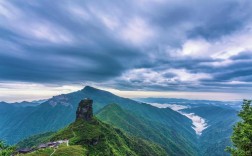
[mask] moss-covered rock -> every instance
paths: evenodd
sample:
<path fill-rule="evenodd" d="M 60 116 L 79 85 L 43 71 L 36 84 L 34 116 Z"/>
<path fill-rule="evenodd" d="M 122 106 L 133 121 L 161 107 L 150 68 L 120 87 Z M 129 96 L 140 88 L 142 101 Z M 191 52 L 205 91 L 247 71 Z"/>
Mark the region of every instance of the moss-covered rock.
<path fill-rule="evenodd" d="M 77 109 L 76 114 L 76 120 L 81 119 L 88 121 L 92 119 L 93 115 L 93 107 L 92 109 L 93 100 L 86 98 L 88 99 L 81 100 Z"/>

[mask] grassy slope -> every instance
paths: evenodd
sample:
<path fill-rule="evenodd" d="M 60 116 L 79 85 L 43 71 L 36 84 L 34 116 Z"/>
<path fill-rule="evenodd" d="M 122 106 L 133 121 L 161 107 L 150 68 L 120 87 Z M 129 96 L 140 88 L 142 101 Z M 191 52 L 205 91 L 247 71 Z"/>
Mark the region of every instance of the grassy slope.
<path fill-rule="evenodd" d="M 190 143 L 185 140 L 183 140 L 183 136 L 180 135 L 175 132 L 170 128 L 165 125 L 162 124 L 157 122 L 148 120 L 144 118 L 139 117 L 134 114 L 122 109 L 121 107 L 116 104 L 110 104 L 112 105 L 108 105 L 103 109 L 96 115 L 99 119 L 116 127 L 121 129 L 130 134 L 146 139 L 150 140 L 162 145 L 165 149 L 170 155 L 178 156 L 185 155 L 192 155 L 194 156 L 198 154 L 190 147 Z"/>
<path fill-rule="evenodd" d="M 15 145 L 20 148 L 31 147 L 35 147 L 39 145 L 41 143 L 49 142 L 51 138 L 51 134 L 52 135 L 55 133 L 53 132 L 48 132 L 46 133 L 35 135 L 21 141 L 17 144 Z"/>
<path fill-rule="evenodd" d="M 70 144 L 75 145 L 81 145 L 85 147 L 90 155 L 142 155 L 146 156 L 159 155 L 166 155 L 164 150 L 158 146 L 152 143 L 139 139 L 131 137 L 124 135 L 121 131 L 99 121 L 94 118 L 91 122 L 87 122 L 83 120 L 79 120 L 70 125 L 65 129 L 59 132 L 53 136 L 52 140 L 64 139 L 65 138 L 70 138 Z"/>
<path fill-rule="evenodd" d="M 17 156 L 48 156 L 52 154 L 53 152 L 53 156 L 71 156 L 69 155 L 76 156 L 85 156 L 87 155 L 86 151 L 87 153 L 86 149 L 79 145 L 75 145 L 71 146 L 61 146 L 57 149 L 56 149 L 54 153 L 54 149 L 50 148 L 48 148 L 40 150 L 27 154 L 21 154 Z"/>
<path fill-rule="evenodd" d="M 61 148 L 55 152 L 55 156 L 58 152 L 62 153 L 66 153 L 66 151 L 70 151 L 69 147 L 76 147 L 76 145 L 80 145 L 85 152 L 90 155 L 111 156 L 111 155 L 120 156 L 128 155 L 135 156 L 139 155 L 140 156 L 163 156 L 167 155 L 164 149 L 157 145 L 148 141 L 140 139 L 126 135 L 119 130 L 114 128 L 107 124 L 105 124 L 95 119 L 88 122 L 83 120 L 79 120 L 71 124 L 67 127 L 63 129 L 58 132 L 51 135 L 50 138 L 51 141 L 55 141 L 61 139 L 70 139 L 70 146 L 63 149 Z M 33 142 L 28 138 L 26 144 L 31 144 L 27 142 Z M 39 140 L 43 140 L 44 135 L 39 135 L 43 137 Z M 74 154 L 70 152 L 71 156 Z M 24 142 L 19 145 L 22 145 Z M 35 136 L 32 138 L 36 138 Z M 81 150 L 77 150 L 77 152 Z M 50 153 L 50 151 L 46 153 Z M 42 151 L 37 151 L 40 152 Z M 82 154 L 85 155 L 87 154 Z"/>
<path fill-rule="evenodd" d="M 53 154 L 53 149 L 49 148 L 45 149 L 42 149 L 35 152 L 34 152 L 27 154 L 18 154 L 18 156 L 49 156 L 52 152 Z"/>

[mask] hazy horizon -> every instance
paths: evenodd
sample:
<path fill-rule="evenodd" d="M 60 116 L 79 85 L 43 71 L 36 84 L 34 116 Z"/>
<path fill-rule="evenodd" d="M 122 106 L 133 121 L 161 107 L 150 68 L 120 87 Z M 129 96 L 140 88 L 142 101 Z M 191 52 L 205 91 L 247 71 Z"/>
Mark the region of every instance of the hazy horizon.
<path fill-rule="evenodd" d="M 114 89 L 108 88 L 100 88 L 96 86 L 95 87 L 95 88 L 103 90 L 108 91 L 114 94 L 122 97 L 134 99 L 143 98 L 177 98 L 193 100 L 206 100 L 227 101 L 241 101 L 244 99 L 249 99 L 249 95 L 246 97 L 239 97 L 239 95 L 232 93 L 209 93 L 203 92 L 205 93 L 197 92 L 169 92 L 147 91 L 122 91 Z M 24 91 L 22 87 L 19 93 L 16 88 L 14 89 L 13 93 L 9 92 L 8 92 L 10 96 L 9 97 L 1 94 L 1 88 L 0 91 L 0 101 L 9 102 L 20 102 L 27 101 L 31 102 L 32 101 L 48 99 L 54 96 L 60 95 L 61 94 L 65 94 L 73 92 L 78 91 L 84 88 L 83 86 L 77 87 L 66 86 L 55 88 L 45 88 L 41 89 L 40 87 L 34 86 L 29 89 L 27 89 Z M 17 97 L 13 97 L 14 95 L 18 95 Z"/>

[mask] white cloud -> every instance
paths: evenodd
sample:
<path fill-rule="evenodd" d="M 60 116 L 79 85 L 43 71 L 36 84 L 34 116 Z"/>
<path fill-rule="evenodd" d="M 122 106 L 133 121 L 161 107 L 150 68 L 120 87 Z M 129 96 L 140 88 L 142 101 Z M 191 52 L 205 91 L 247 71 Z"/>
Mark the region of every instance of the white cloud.
<path fill-rule="evenodd" d="M 201 65 L 209 66 L 220 67 L 227 66 L 233 63 L 235 61 L 227 59 L 225 60 L 220 60 L 212 62 L 206 62 L 198 63 Z"/>
<path fill-rule="evenodd" d="M 150 105 L 160 108 L 169 108 L 173 109 L 173 110 L 178 112 L 183 115 L 192 120 L 193 126 L 192 128 L 194 129 L 197 135 L 201 135 L 203 131 L 204 130 L 208 127 L 207 124 L 206 120 L 203 118 L 199 116 L 194 114 L 195 113 L 186 113 L 179 110 L 185 109 L 190 107 L 182 105 L 174 104 L 164 104 L 154 103 L 150 103 Z"/>
<path fill-rule="evenodd" d="M 227 63 L 225 60 L 227 60 L 231 57 L 245 51 L 251 51 L 252 53 L 252 26 L 248 25 L 247 27 L 241 30 L 229 35 L 223 36 L 218 40 L 210 41 L 205 40 L 207 39 L 200 38 L 187 40 L 182 46 L 182 49 L 177 49 L 177 53 L 178 57 L 185 56 L 189 56 L 195 58 L 204 57 L 202 58 L 207 58 L 220 59 L 225 61 L 225 62 L 221 62 L 220 65 L 224 63 L 224 64 Z"/>
<path fill-rule="evenodd" d="M 200 80 L 201 79 L 210 79 L 211 77 L 211 75 L 204 73 L 191 73 L 189 72 L 185 69 L 170 69 L 166 71 L 169 72 L 173 73 L 177 75 L 176 78 L 177 79 L 181 80 L 179 81 L 188 82 L 196 82 Z"/>
<path fill-rule="evenodd" d="M 137 81 L 141 80 L 142 83 L 148 84 L 150 83 L 155 84 L 159 84 L 166 83 L 166 82 L 171 80 L 169 79 L 165 79 L 167 78 L 163 77 L 161 72 L 157 72 L 150 69 L 141 68 L 139 69 L 134 69 L 127 72 L 122 75 L 119 79 L 121 79 L 127 81 Z"/>
<path fill-rule="evenodd" d="M 226 84 L 232 84 L 230 85 L 235 84 L 233 85 L 242 84 L 252 84 L 252 82 L 247 82 L 241 81 L 237 81 L 233 80 L 235 81 L 225 82 L 223 83 Z"/>
<path fill-rule="evenodd" d="M 63 28 L 63 27 L 56 24 L 45 19 L 37 17 L 37 15 L 31 12 L 19 9 L 18 7 L 11 4 L 6 1 L 0 1 L 0 14 L 0 18 L 1 20 L 0 25 L 8 30 L 12 31 L 24 37 L 24 38 L 28 38 L 33 39 L 33 42 L 37 40 L 42 41 L 54 43 L 72 43 L 74 39 L 70 32 Z M 29 14 L 29 16 L 26 15 Z"/>
<path fill-rule="evenodd" d="M 71 15 L 74 15 L 71 17 L 76 17 L 74 18 L 82 22 L 86 22 L 85 21 L 90 19 L 91 17 L 88 12 L 81 7 L 80 6 L 72 5 L 68 4 L 70 5 L 65 8 Z"/>
<path fill-rule="evenodd" d="M 115 16 L 103 15 L 104 16 L 100 16 L 102 21 L 109 29 L 114 30 L 120 26 L 120 24 L 118 20 Z"/>
<path fill-rule="evenodd" d="M 204 129 L 205 130 L 208 126 L 204 118 L 201 117 L 196 115 L 193 113 L 188 113 L 180 112 L 181 114 L 187 117 L 192 120 L 193 124 L 193 127 L 192 127 L 195 131 L 197 135 L 201 135 Z"/>
<path fill-rule="evenodd" d="M 163 104 L 155 103 L 150 103 L 151 105 L 159 108 L 170 108 L 176 111 L 180 111 L 178 110 L 189 108 L 188 106 L 173 104 L 165 104 L 167 103 Z"/>
<path fill-rule="evenodd" d="M 170 83 L 189 82 L 198 83 L 200 79 L 209 79 L 212 77 L 208 74 L 204 73 L 191 73 L 185 69 L 170 69 L 158 71 L 151 70 L 153 69 L 139 68 L 141 69 L 134 69 L 127 72 L 122 75 L 119 79 L 130 82 L 131 81 L 132 82 L 137 81 L 135 82 L 142 81 L 140 82 L 144 85 L 157 85 L 164 86 Z M 166 75 L 169 74 L 173 74 L 173 76 L 167 77 Z"/>
<path fill-rule="evenodd" d="M 41 84 L 35 83 L 14 82 L 3 82 L 5 83 L 0 83 L 0 101 L 6 101 L 11 102 L 22 101 L 26 100 L 27 101 L 37 100 L 46 99 L 52 97 L 52 96 L 61 94 L 68 93 L 78 90 L 79 90 L 83 87 L 79 85 L 73 85 L 53 86 L 49 86 Z"/>
<path fill-rule="evenodd" d="M 210 56 L 214 58 L 227 59 L 231 57 L 245 51 L 251 51 L 252 53 L 252 24 L 250 25 L 249 25 L 245 28 L 239 31 L 227 36 L 222 37 L 220 41 L 214 44 L 213 46 L 216 46 L 218 50 L 213 54 Z"/>
<path fill-rule="evenodd" d="M 207 40 L 201 39 L 197 39 L 195 40 L 188 40 L 188 41 L 184 43 L 182 50 L 182 55 L 189 56 L 205 57 L 208 52 L 210 47 L 211 47 L 211 44 L 206 41 Z"/>
<path fill-rule="evenodd" d="M 30 35 L 36 38 L 36 39 L 43 40 L 55 43 L 70 43 L 73 41 L 73 37 L 65 30 L 59 27 L 48 23 L 44 21 L 45 22 L 39 22 L 31 23 L 31 24 L 28 29 L 26 28 L 22 28 L 23 32 L 24 32 L 28 35 Z"/>
<path fill-rule="evenodd" d="M 118 33 L 121 33 L 122 38 L 129 42 L 131 42 L 137 45 L 140 44 L 142 44 L 147 41 L 155 37 L 155 35 L 154 28 L 147 24 L 143 19 L 139 18 L 135 18 L 128 20 L 126 26 L 121 28 L 120 32 Z"/>
<path fill-rule="evenodd" d="M 19 17 L 23 14 L 22 13 L 18 8 L 14 6 L 10 3 L 8 1 L 0 0 L 0 20 L 3 17 L 8 21 L 17 19 Z M 0 24 L 3 24 L 2 21 Z"/>

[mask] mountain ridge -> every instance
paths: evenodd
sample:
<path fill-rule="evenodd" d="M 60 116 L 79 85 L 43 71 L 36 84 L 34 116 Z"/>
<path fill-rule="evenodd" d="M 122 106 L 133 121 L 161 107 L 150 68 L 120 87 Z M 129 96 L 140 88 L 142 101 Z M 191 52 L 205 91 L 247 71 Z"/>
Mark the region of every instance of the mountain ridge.
<path fill-rule="evenodd" d="M 176 149 L 178 153 L 186 153 L 186 155 L 194 155 L 197 150 L 195 143 L 197 139 L 194 131 L 191 126 L 192 126 L 191 120 L 180 114 L 168 108 L 166 109 L 160 109 L 153 106 L 147 105 L 149 104 L 140 103 L 130 99 L 120 97 L 106 91 L 102 91 L 89 87 L 88 87 L 81 90 L 67 94 L 63 94 L 59 96 L 55 96 L 47 101 L 36 107 L 26 107 L 21 109 L 17 109 L 16 114 L 7 114 L 2 119 L 0 113 L 0 120 L 6 120 L 2 122 L 6 124 L 6 129 L 0 130 L 0 137 L 8 140 L 8 143 L 13 144 L 18 142 L 30 136 L 47 132 L 52 131 L 56 131 L 66 126 L 71 123 L 75 120 L 75 111 L 80 100 L 84 98 L 90 98 L 95 101 L 93 105 L 94 113 L 95 114 L 105 106 L 112 103 L 117 103 L 124 110 L 134 113 L 137 118 L 144 118 L 150 122 L 155 123 L 162 126 L 158 127 L 165 127 L 167 131 L 166 135 L 170 137 L 170 142 L 175 142 L 172 147 L 170 147 L 174 150 Z M 189 149 L 184 149 L 178 144 L 176 142 L 179 142 L 185 145 Z M 169 145 L 168 143 L 165 145 L 167 150 Z"/>
<path fill-rule="evenodd" d="M 115 104 L 111 104 L 106 106 L 101 110 L 101 111 L 96 114 L 96 117 L 101 120 L 120 129 L 129 134 L 149 140 L 159 144 L 170 154 L 175 156 L 176 155 L 197 155 L 197 152 L 191 147 L 187 145 L 191 143 L 189 142 L 179 142 L 181 136 L 178 133 L 177 135 L 172 137 L 167 134 L 175 134 L 171 128 L 164 125 L 160 123 L 153 122 L 147 119 L 136 116 L 135 114 L 129 111 L 125 110 L 122 109 L 119 105 Z M 173 141 L 177 139 L 177 142 Z"/>
<path fill-rule="evenodd" d="M 117 156 L 125 155 L 140 156 L 151 156 L 155 155 L 160 156 L 167 156 L 166 152 L 162 148 L 155 144 L 138 138 L 125 135 L 125 134 L 118 129 L 116 129 L 111 126 L 100 121 L 93 117 L 92 108 L 92 100 L 86 99 L 80 102 L 76 112 L 76 120 L 68 126 L 54 133 L 49 136 L 40 136 L 44 137 L 48 137 L 46 139 L 54 142 L 58 140 L 67 140 L 67 147 L 63 150 L 61 146 L 54 148 L 55 156 L 60 149 L 61 153 L 65 153 L 66 149 L 73 147 L 77 147 L 78 144 L 82 146 L 78 147 L 83 149 L 77 156 L 95 155 L 100 156 L 108 156 L 112 155 Z M 43 154 L 43 151 L 45 156 L 47 151 L 46 149 L 41 151 L 39 150 L 35 151 L 31 151 L 31 154 L 25 154 L 25 156 L 40 154 Z M 71 155 L 72 153 L 68 151 L 68 155 Z M 28 139 L 27 139 L 27 142 L 33 141 Z M 51 149 L 48 145 L 47 149 Z M 25 141 L 23 144 L 27 144 Z"/>

